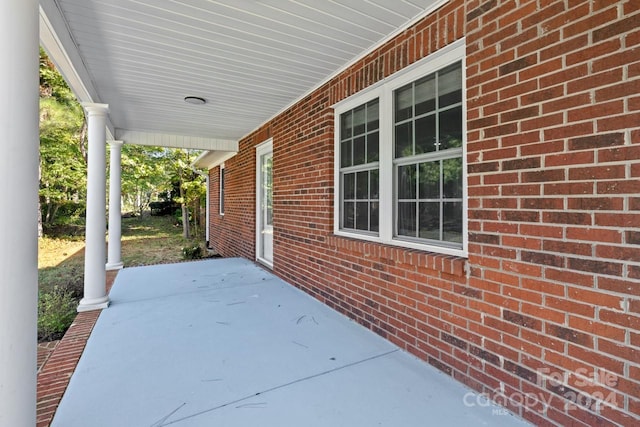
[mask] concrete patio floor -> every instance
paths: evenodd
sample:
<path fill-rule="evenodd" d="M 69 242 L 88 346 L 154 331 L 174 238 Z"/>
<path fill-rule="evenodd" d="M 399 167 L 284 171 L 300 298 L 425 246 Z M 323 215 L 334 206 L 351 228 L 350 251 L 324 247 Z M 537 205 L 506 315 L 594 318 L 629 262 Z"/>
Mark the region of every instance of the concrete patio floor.
<path fill-rule="evenodd" d="M 225 426 L 446 426 L 516 426 L 529 424 L 495 406 L 480 406 L 470 390 L 428 365 L 248 261 L 241 259 L 217 259 L 197 262 L 123 269 L 118 275 L 111 291 L 111 306 L 101 313 L 52 423 L 53 427 L 94 426 Z"/>

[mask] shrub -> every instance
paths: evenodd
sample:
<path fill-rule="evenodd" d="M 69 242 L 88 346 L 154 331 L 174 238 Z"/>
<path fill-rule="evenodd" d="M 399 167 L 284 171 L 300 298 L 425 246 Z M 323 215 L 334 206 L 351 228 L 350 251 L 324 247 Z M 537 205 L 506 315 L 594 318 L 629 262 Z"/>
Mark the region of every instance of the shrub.
<path fill-rule="evenodd" d="M 194 245 L 192 246 L 184 247 L 182 248 L 183 258 L 186 259 L 198 259 L 202 258 L 203 254 L 202 248 L 198 245 Z"/>
<path fill-rule="evenodd" d="M 52 291 L 39 293 L 38 306 L 38 339 L 42 341 L 49 340 L 60 339 L 76 317 L 77 300 L 73 296 L 73 291 L 55 286 Z"/>
<path fill-rule="evenodd" d="M 183 222 L 182 213 L 182 211 L 179 204 L 178 204 L 175 210 L 174 215 L 176 223 L 174 224 L 182 226 Z M 190 209 L 189 211 L 188 209 L 188 220 L 191 222 L 193 220 L 193 216 Z"/>

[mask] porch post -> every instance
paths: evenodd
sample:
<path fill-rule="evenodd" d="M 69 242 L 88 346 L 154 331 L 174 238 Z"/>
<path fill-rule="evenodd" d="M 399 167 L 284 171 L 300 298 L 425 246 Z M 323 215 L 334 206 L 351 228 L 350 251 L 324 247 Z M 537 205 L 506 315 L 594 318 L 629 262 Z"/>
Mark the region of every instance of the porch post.
<path fill-rule="evenodd" d="M 108 260 L 106 266 L 106 270 L 117 270 L 123 268 L 123 263 L 121 259 L 121 149 L 123 141 L 109 141 L 110 151 L 109 209 L 108 246 Z"/>
<path fill-rule="evenodd" d="M 106 294 L 106 270 L 105 266 L 106 252 L 106 245 L 105 241 L 106 225 L 105 217 L 106 207 L 106 121 L 108 110 L 108 104 L 82 103 L 87 112 L 88 130 L 88 155 L 86 229 L 84 295 L 78 307 L 78 312 L 107 308 L 109 300 Z"/>
<path fill-rule="evenodd" d="M 0 157 L 0 199 L 4 203 L 0 213 L 0 426 L 34 426 L 36 422 L 36 390 L 37 294 L 38 282 L 37 259 L 37 221 L 39 142 L 38 117 L 38 76 L 39 16 L 37 0 L 7 0 L 0 3 L 0 58 L 4 59 L 0 71 L 0 145 L 3 153 Z"/>

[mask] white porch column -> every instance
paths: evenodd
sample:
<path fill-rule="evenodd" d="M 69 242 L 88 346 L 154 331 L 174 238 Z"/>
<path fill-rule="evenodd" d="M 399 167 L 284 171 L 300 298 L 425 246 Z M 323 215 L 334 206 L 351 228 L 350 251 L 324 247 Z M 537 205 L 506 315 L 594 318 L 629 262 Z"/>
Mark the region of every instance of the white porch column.
<path fill-rule="evenodd" d="M 0 426 L 34 426 L 36 422 L 36 393 L 37 291 L 38 283 L 37 260 L 37 221 L 39 142 L 38 117 L 38 49 L 39 43 L 38 0 L 5 0 L 0 3 L 0 58 L 4 58 L 0 70 L 0 144 L 2 151 L 0 158 L 0 199 L 4 203 L 0 213 Z"/>
<path fill-rule="evenodd" d="M 123 268 L 123 263 L 121 259 L 121 153 L 122 141 L 109 141 L 110 151 L 109 209 L 108 246 L 108 260 L 106 266 L 106 270 L 117 270 Z"/>
<path fill-rule="evenodd" d="M 106 231 L 106 223 L 105 218 L 106 206 L 106 121 L 108 110 L 108 104 L 83 103 L 84 108 L 87 112 L 88 130 L 88 154 L 86 228 L 84 295 L 78 307 L 79 312 L 106 308 L 110 302 L 106 293 L 106 271 L 105 267 L 106 251 L 105 235 Z"/>

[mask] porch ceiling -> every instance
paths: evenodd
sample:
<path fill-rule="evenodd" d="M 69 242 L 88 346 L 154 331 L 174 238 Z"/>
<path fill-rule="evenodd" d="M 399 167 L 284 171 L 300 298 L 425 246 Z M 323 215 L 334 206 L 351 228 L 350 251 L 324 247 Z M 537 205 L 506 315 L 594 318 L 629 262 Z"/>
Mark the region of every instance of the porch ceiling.
<path fill-rule="evenodd" d="M 115 138 L 135 132 L 227 140 L 237 140 L 287 107 L 351 62 L 440 4 L 443 0 L 355 0 L 333 1 L 301 0 L 41 0 L 41 41 L 81 101 L 105 103 L 110 105 L 110 130 Z M 206 98 L 207 104 L 200 106 L 188 105 L 183 100 L 186 95 Z"/>

